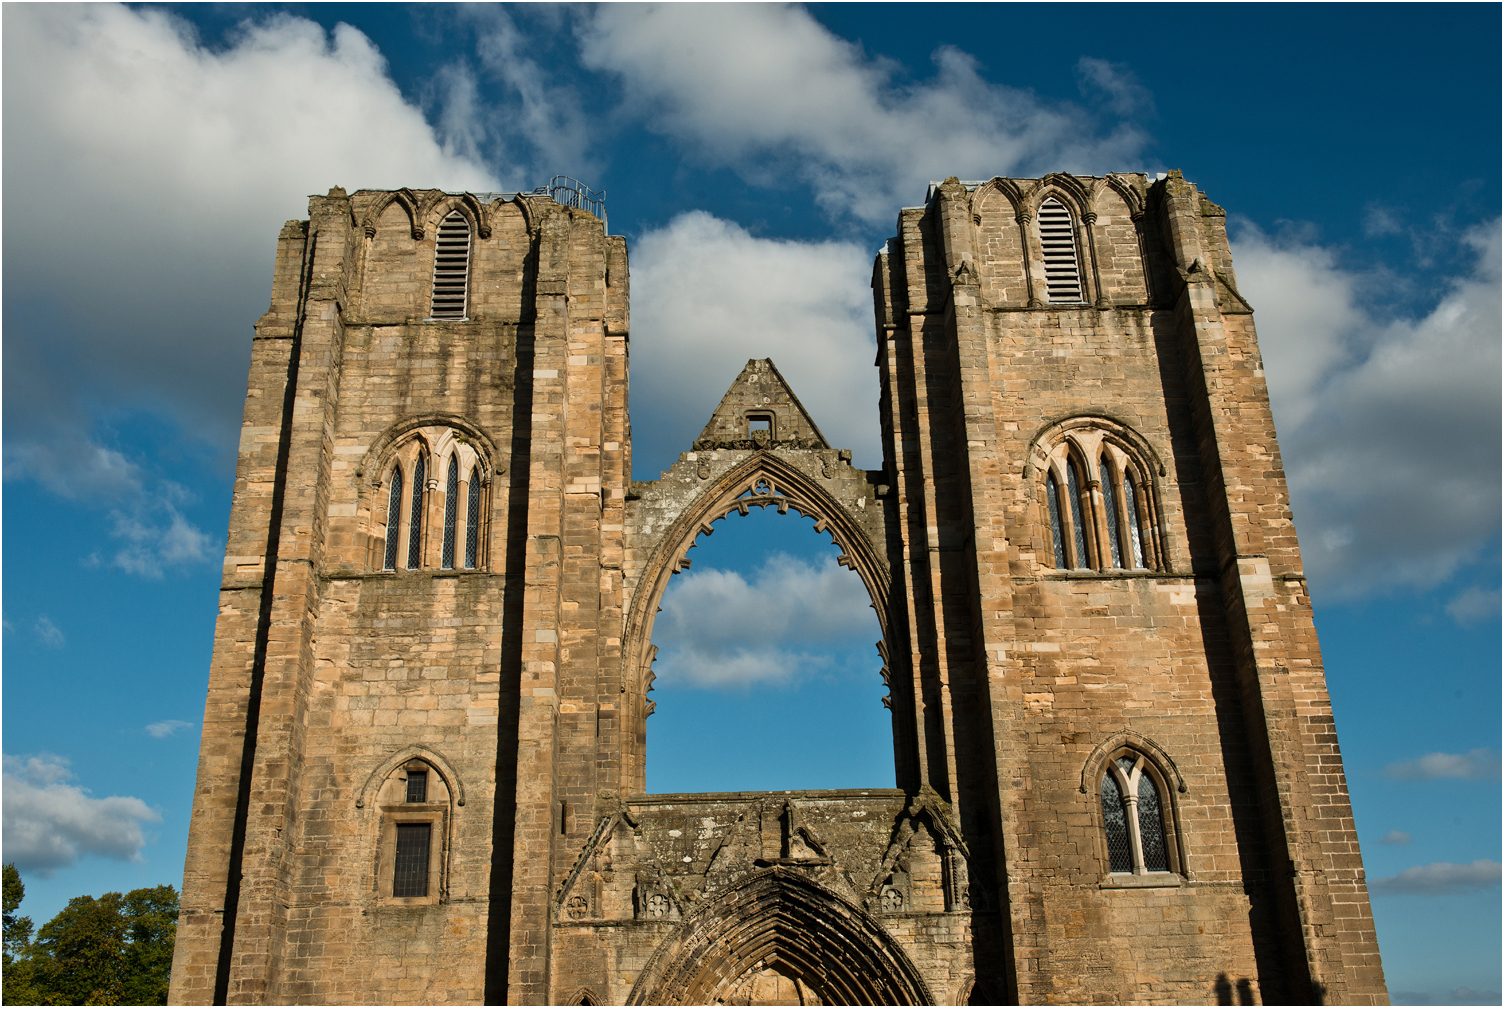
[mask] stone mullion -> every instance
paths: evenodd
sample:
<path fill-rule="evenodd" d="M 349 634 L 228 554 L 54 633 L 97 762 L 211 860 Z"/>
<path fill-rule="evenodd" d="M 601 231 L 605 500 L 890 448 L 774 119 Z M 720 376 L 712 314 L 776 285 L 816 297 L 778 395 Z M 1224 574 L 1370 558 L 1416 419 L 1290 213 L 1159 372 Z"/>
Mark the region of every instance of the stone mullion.
<path fill-rule="evenodd" d="M 278 1000 L 276 964 L 286 925 L 286 880 L 302 762 L 304 716 L 311 691 L 313 626 L 319 598 L 318 571 L 322 563 L 323 534 L 327 520 L 329 470 L 332 446 L 329 436 L 338 392 L 338 357 L 342 332 L 339 315 L 349 216 L 344 198 L 313 199 L 310 209 L 314 259 L 300 340 L 300 361 L 292 414 L 287 474 L 308 474 L 301 480 L 288 479 L 285 491 L 253 765 L 227 1003 L 247 1004 Z"/>
<path fill-rule="evenodd" d="M 507 1002 L 514 1004 L 542 1004 L 548 1002 L 553 816 L 555 801 L 556 726 L 562 563 L 561 537 L 564 515 L 564 425 L 569 317 L 567 293 L 570 219 L 567 211 L 539 201 L 536 271 L 533 374 L 526 544 L 516 765 L 516 802 Z"/>
<path fill-rule="evenodd" d="M 173 959 L 173 1004 L 208 1004 L 214 1000 L 241 764 L 266 559 L 267 533 L 276 485 L 279 438 L 285 419 L 282 414 L 294 336 L 306 238 L 302 227 L 290 223 L 279 239 L 271 310 L 256 324 L 220 599 L 184 875 L 180 918 Z"/>
<path fill-rule="evenodd" d="M 1322 824 L 1309 773 L 1320 765 L 1326 775 L 1341 767 L 1331 729 L 1331 708 L 1321 678 L 1309 607 L 1292 599 L 1284 576 L 1278 587 L 1274 577 L 1300 572 L 1300 559 L 1288 520 L 1276 536 L 1257 503 L 1288 498 L 1282 474 L 1270 475 L 1271 461 L 1251 460 L 1252 444 L 1274 445 L 1266 388 L 1245 354 L 1231 355 L 1229 330 L 1242 325 L 1221 315 L 1204 245 L 1201 196 L 1175 172 L 1166 184 L 1171 243 L 1187 282 L 1177 308 L 1193 398 L 1193 405 L 1222 574 L 1221 578 L 1249 737 L 1260 773 L 1260 793 L 1272 875 L 1287 897 L 1286 950 L 1297 986 L 1287 997 L 1302 1002 L 1323 990 L 1325 1001 L 1347 1002 L 1350 993 L 1326 874 L 1331 868 L 1321 846 L 1331 834 L 1353 834 L 1348 823 Z M 1353 896 L 1364 905 L 1353 928 L 1363 932 L 1369 919 L 1367 904 L 1356 882 Z M 1293 656 L 1291 644 L 1309 640 L 1310 647 Z"/>

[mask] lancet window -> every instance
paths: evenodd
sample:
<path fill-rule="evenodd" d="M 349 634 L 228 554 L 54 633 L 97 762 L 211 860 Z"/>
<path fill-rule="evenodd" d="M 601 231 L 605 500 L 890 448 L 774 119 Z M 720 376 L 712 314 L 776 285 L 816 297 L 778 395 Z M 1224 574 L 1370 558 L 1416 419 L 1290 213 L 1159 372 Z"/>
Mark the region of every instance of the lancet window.
<path fill-rule="evenodd" d="M 372 563 L 385 570 L 415 570 L 433 567 L 446 570 L 476 569 L 484 564 L 488 470 L 484 459 L 462 433 L 446 428 L 431 428 L 414 434 L 400 442 L 387 458 L 382 481 L 373 502 Z"/>
<path fill-rule="evenodd" d="M 1110 873 L 1141 875 L 1174 872 L 1171 846 L 1168 839 L 1174 836 L 1161 776 L 1145 754 L 1125 748 L 1107 762 L 1100 780 L 1099 795 Z"/>
<path fill-rule="evenodd" d="M 457 210 L 448 214 L 439 225 L 436 239 L 430 319 L 463 320 L 467 317 L 468 291 L 468 271 L 470 260 L 471 232 L 470 225 L 465 216 Z"/>
<path fill-rule="evenodd" d="M 1093 570 L 1105 572 L 1164 569 L 1163 552 L 1159 548 L 1159 518 L 1148 462 L 1128 438 L 1115 437 L 1112 432 L 1084 424 L 1059 437 L 1054 444 L 1043 446 L 1043 519 L 1049 524 L 1048 549 L 1050 566 L 1060 570 Z"/>
<path fill-rule="evenodd" d="M 1047 299 L 1053 303 L 1079 303 L 1083 301 L 1081 271 L 1076 242 L 1074 221 L 1070 211 L 1058 197 L 1050 196 L 1041 203 L 1037 216 L 1040 242 L 1046 277 Z"/>

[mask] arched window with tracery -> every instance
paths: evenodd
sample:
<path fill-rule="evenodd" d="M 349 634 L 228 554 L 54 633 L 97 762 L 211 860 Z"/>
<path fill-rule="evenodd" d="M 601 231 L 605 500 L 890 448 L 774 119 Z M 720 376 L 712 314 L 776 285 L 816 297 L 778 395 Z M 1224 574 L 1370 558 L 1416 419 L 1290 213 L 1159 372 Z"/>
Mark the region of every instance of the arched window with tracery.
<path fill-rule="evenodd" d="M 1141 876 L 1154 873 L 1169 873 L 1174 871 L 1170 838 L 1174 837 L 1174 826 L 1170 821 L 1170 810 L 1165 798 L 1164 776 L 1146 754 L 1130 749 L 1121 749 L 1105 764 L 1099 783 L 1099 796 L 1110 874 L 1132 874 Z"/>
<path fill-rule="evenodd" d="M 385 517 L 385 521 L 371 529 L 372 563 L 388 571 L 436 568 L 443 570 L 478 569 L 485 561 L 489 467 L 474 442 L 460 431 L 437 425 L 409 434 L 385 453 L 384 476 L 377 488 L 370 515 Z"/>
<path fill-rule="evenodd" d="M 1048 555 L 1051 566 L 1059 570 L 1093 570 L 1110 573 L 1165 569 L 1159 531 L 1160 523 L 1152 476 L 1155 467 L 1142 441 L 1117 423 L 1079 417 L 1050 437 L 1042 437 L 1032 449 L 1032 456 L 1041 473 L 1042 524 L 1048 528 Z"/>

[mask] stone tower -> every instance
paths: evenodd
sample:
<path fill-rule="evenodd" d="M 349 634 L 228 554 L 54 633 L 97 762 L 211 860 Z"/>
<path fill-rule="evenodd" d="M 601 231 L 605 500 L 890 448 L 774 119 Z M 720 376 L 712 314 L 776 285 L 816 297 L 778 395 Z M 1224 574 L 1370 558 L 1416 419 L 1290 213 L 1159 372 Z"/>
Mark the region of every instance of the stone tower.
<path fill-rule="evenodd" d="M 1386 1001 L 1374 930 L 1249 307 L 1238 293 L 1220 210 L 1175 173 L 936 184 L 922 207 L 906 209 L 874 269 L 884 469 L 864 472 L 825 438 L 771 361 L 748 361 L 697 440 L 658 481 L 632 481 L 627 403 L 628 256 L 588 191 L 566 186 L 524 194 L 333 190 L 281 232 L 270 310 L 256 328 L 173 973 L 174 1003 L 880 1004 Z M 875 600 L 892 715 L 897 789 L 645 796 L 642 791 L 658 601 L 697 536 L 719 518 L 755 507 L 799 511 L 832 536 Z"/>

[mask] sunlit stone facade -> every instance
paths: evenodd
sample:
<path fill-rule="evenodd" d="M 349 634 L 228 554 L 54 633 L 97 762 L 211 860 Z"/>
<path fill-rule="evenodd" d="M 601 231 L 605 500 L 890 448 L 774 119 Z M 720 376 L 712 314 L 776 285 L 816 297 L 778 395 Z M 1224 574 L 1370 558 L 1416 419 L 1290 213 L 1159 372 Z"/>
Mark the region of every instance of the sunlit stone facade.
<path fill-rule="evenodd" d="M 173 974 L 174 1003 L 670 1004 L 1386 1002 L 1368 898 L 1252 321 L 1229 258 L 1223 211 L 1174 174 L 940 183 L 900 220 L 873 270 L 884 467 L 865 472 L 825 438 L 771 361 L 749 360 L 698 438 L 657 481 L 630 479 L 627 244 L 571 195 L 332 190 L 281 232 L 270 310 L 256 326 Z M 755 507 L 798 511 L 832 536 L 876 603 L 894 732 L 895 790 L 643 795 L 657 604 L 696 536 L 718 518 Z"/>

